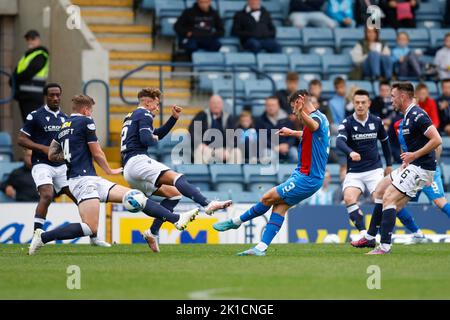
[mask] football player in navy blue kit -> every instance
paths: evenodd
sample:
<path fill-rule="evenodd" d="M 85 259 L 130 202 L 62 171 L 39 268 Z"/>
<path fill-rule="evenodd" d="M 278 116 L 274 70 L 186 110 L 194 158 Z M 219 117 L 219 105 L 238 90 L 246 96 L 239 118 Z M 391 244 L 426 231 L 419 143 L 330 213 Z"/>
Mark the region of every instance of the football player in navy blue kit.
<path fill-rule="evenodd" d="M 362 237 L 366 232 L 366 229 L 363 214 L 358 205 L 358 200 L 367 188 L 372 196 L 378 183 L 387 175 L 392 171 L 392 156 L 387 134 L 384 128 L 383 122 L 380 118 L 369 113 L 370 102 L 369 93 L 364 90 L 358 90 L 354 93 L 353 100 L 355 112 L 344 120 L 339 127 L 339 134 L 337 137 L 336 146 L 348 156 L 347 165 L 347 173 L 343 185 L 343 196 L 350 219 L 359 231 Z M 380 140 L 387 167 L 383 170 L 377 144 L 378 140 Z"/>
<path fill-rule="evenodd" d="M 148 196 L 155 195 L 166 197 L 160 204 L 172 211 L 183 194 L 205 208 L 205 213 L 211 215 L 216 211 L 231 206 L 232 201 L 225 201 L 209 200 L 201 194 L 197 188 L 188 182 L 185 176 L 174 171 L 164 164 L 149 157 L 147 153 L 148 147 L 153 146 L 171 131 L 183 109 L 173 105 L 172 115 L 164 125 L 159 128 L 153 128 L 153 119 L 159 112 L 160 99 L 162 94 L 157 88 L 144 88 L 138 94 L 139 106 L 124 119 L 121 137 L 121 148 L 122 162 L 124 166 L 124 177 L 131 187 L 138 189 Z M 158 233 L 163 221 L 159 219 L 155 219 L 152 226 L 142 234 L 153 252 L 159 252 L 157 241 Z"/>
<path fill-rule="evenodd" d="M 386 254 L 391 252 L 391 239 L 396 219 L 397 212 L 401 210 L 423 187 L 432 183 L 436 168 L 435 149 L 442 144 L 442 140 L 437 130 L 424 110 L 415 104 L 414 97 L 414 86 L 410 83 L 397 83 L 392 86 L 391 99 L 395 110 L 400 112 L 404 115 L 402 133 L 407 150 L 401 154 L 402 166 L 383 179 L 377 187 L 376 195 L 380 201 L 376 202 L 369 229 L 364 237 L 351 244 L 356 247 L 367 247 L 369 242 L 374 242 L 378 227 L 381 235 L 381 245 L 367 254 Z"/>
<path fill-rule="evenodd" d="M 46 105 L 30 113 L 27 117 L 18 139 L 18 144 L 28 149 L 32 149 L 32 175 L 40 197 L 35 213 L 34 224 L 34 230 L 39 229 L 43 229 L 49 207 L 55 196 L 59 194 L 67 194 L 75 203 L 76 200 L 69 191 L 66 174 L 67 168 L 65 162 L 53 162 L 48 159 L 48 151 L 50 144 L 58 133 L 62 125 L 68 117 L 62 112 L 60 107 L 61 103 L 62 87 L 56 83 L 49 83 L 44 87 L 43 92 Z M 92 245 L 108 247 L 109 243 L 99 240 L 94 233 L 90 240 Z"/>
<path fill-rule="evenodd" d="M 33 237 L 29 250 L 30 255 L 35 254 L 38 249 L 50 241 L 70 239 L 96 234 L 98 225 L 100 202 L 108 202 L 121 203 L 124 196 L 130 189 L 116 184 L 97 176 L 93 163 L 93 159 L 107 174 L 113 175 L 122 173 L 122 168 L 111 169 L 97 139 L 95 123 L 91 117 L 94 103 L 93 99 L 84 95 L 77 95 L 72 100 L 72 109 L 74 113 L 64 122 L 59 133 L 50 145 L 48 156 L 51 161 L 60 162 L 64 160 L 67 166 L 67 175 L 70 192 L 76 198 L 82 222 L 68 224 L 47 232 L 37 229 Z M 198 212 L 198 208 L 179 215 L 172 212 L 151 200 L 147 198 L 142 211 L 148 215 L 166 221 L 172 222 L 178 230 L 184 230 L 190 221 L 194 220 Z"/>

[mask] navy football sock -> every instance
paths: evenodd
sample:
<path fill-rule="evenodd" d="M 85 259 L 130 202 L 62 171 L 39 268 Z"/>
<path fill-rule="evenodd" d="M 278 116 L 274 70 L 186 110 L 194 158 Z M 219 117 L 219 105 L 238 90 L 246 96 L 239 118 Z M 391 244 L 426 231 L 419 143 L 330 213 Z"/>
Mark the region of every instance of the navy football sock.
<path fill-rule="evenodd" d="M 365 224 L 363 215 L 361 213 L 359 206 L 356 204 L 352 204 L 347 207 L 347 212 L 348 210 L 350 220 L 354 223 L 355 227 L 360 231 L 365 230 Z"/>
<path fill-rule="evenodd" d="M 396 216 L 396 212 L 397 214 L 395 207 L 391 206 L 384 209 L 382 215 L 383 215 L 382 220 L 380 227 L 381 240 L 379 241 L 383 244 L 390 244 L 391 242 L 392 233 L 395 226 Z"/>
<path fill-rule="evenodd" d="M 383 212 L 383 208 L 382 201 L 380 200 L 374 200 L 376 201 L 372 216 L 367 234 L 374 237 L 376 236 L 382 220 Z"/>
<path fill-rule="evenodd" d="M 147 199 L 144 209 L 142 211 L 146 214 L 152 217 L 161 219 L 163 222 L 166 221 L 173 223 L 177 222 L 179 219 L 179 215 L 173 213 L 159 204 L 149 199 Z"/>
<path fill-rule="evenodd" d="M 39 229 L 43 229 L 43 226 L 45 222 L 45 220 L 46 219 L 35 216 L 34 221 L 34 230 Z"/>
<path fill-rule="evenodd" d="M 419 230 L 419 228 L 414 219 L 406 208 L 404 208 L 398 212 L 397 215 L 397 216 L 401 222 L 410 232 L 415 233 Z"/>
<path fill-rule="evenodd" d="M 209 203 L 208 199 L 202 195 L 200 191 L 193 185 L 189 183 L 184 175 L 180 175 L 176 180 L 174 185 L 178 190 L 181 193 L 185 196 L 191 199 L 195 202 L 204 207 L 206 207 Z"/>
<path fill-rule="evenodd" d="M 180 197 L 173 197 L 176 199 L 171 198 L 167 198 L 161 201 L 160 205 L 165 208 L 172 212 L 174 211 L 174 209 L 179 202 L 180 201 Z M 153 221 L 152 225 L 150 228 L 151 233 L 154 235 L 158 235 L 161 227 L 164 222 L 162 219 L 156 218 Z"/>
<path fill-rule="evenodd" d="M 81 223 L 72 223 L 65 225 L 50 231 L 42 233 L 41 238 L 43 243 L 47 243 L 51 241 L 58 240 L 74 239 L 80 237 L 89 235 L 93 234 L 89 227 L 88 227 L 83 230 L 83 227 Z"/>

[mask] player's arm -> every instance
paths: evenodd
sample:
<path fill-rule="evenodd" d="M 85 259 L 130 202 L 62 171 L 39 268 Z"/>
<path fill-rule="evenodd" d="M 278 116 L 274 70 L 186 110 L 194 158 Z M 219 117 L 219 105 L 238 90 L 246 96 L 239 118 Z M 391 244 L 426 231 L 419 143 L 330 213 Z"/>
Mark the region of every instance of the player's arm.
<path fill-rule="evenodd" d="M 349 157 L 354 161 L 360 161 L 361 157 L 359 153 L 355 152 L 352 148 L 349 147 L 347 143 L 348 135 L 347 128 L 345 124 L 346 120 L 344 118 L 344 120 L 338 128 L 339 133 L 336 140 L 336 147 Z"/>
<path fill-rule="evenodd" d="M 157 136 L 159 140 L 164 138 L 172 129 L 176 123 L 182 111 L 182 108 L 178 106 L 173 106 L 172 109 L 172 115 L 164 125 L 154 130 L 153 134 Z"/>
<path fill-rule="evenodd" d="M 301 110 L 299 114 L 300 119 L 303 121 L 304 125 L 305 125 L 309 128 L 311 132 L 314 132 L 318 130 L 320 126 L 320 120 L 316 118 L 314 118 L 307 114 L 305 111 Z"/>
<path fill-rule="evenodd" d="M 23 147 L 34 151 L 38 151 L 43 153 L 46 154 L 48 153 L 48 146 L 47 146 L 33 142 L 30 137 L 34 134 L 35 122 L 34 113 L 36 112 L 33 112 L 28 115 L 26 119 L 23 127 L 20 131 L 18 139 L 18 144 Z"/>
<path fill-rule="evenodd" d="M 49 148 L 48 155 L 48 159 L 53 162 L 64 162 L 64 155 L 63 150 L 60 144 L 55 140 L 53 140 L 50 145 Z"/>
<path fill-rule="evenodd" d="M 299 139 L 302 137 L 303 131 L 299 131 L 295 130 L 285 127 L 283 127 L 275 133 L 281 136 L 294 137 L 298 139 Z"/>
<path fill-rule="evenodd" d="M 90 142 L 88 143 L 89 149 L 95 162 L 104 170 L 106 174 L 110 175 L 119 174 L 122 172 L 122 168 L 115 169 L 111 169 L 104 153 L 99 143 L 97 142 Z"/>
<path fill-rule="evenodd" d="M 384 123 L 381 123 L 379 127 L 378 134 L 378 139 L 380 140 L 384 157 L 385 157 L 386 165 L 386 172 L 384 173 L 390 173 L 392 170 L 392 153 L 388 135 L 384 127 Z"/>
<path fill-rule="evenodd" d="M 424 134 L 429 140 L 425 146 L 418 150 L 414 152 L 406 152 L 401 154 L 401 158 L 405 163 L 410 163 L 416 159 L 421 157 L 433 151 L 442 144 L 442 139 L 439 133 L 434 125 L 430 124 L 430 126 L 425 130 Z"/>

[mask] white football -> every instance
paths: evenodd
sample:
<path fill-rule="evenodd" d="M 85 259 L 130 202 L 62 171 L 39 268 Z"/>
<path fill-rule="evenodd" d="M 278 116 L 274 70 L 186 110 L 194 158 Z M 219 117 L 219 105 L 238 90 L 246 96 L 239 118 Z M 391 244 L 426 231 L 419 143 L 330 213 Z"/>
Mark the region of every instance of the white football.
<path fill-rule="evenodd" d="M 336 244 L 340 243 L 340 240 L 337 234 L 329 234 L 324 238 L 323 243 L 330 244 Z"/>
<path fill-rule="evenodd" d="M 137 212 L 141 211 L 145 206 L 147 198 L 146 197 L 141 191 L 134 189 L 132 189 L 127 192 L 124 196 L 122 202 L 124 207 L 129 211 L 134 213 Z"/>

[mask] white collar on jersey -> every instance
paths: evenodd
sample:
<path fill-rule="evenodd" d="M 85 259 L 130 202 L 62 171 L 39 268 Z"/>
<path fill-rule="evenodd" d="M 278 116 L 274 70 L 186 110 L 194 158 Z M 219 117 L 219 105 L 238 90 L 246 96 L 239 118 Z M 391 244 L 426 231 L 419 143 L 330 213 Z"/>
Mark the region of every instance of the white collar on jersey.
<path fill-rule="evenodd" d="M 404 118 L 406 118 L 406 117 L 409 112 L 415 105 L 415 104 L 413 101 L 408 107 L 405 112 Z"/>
<path fill-rule="evenodd" d="M 69 116 L 71 117 L 76 116 L 85 116 L 79 113 L 73 113 Z"/>
<path fill-rule="evenodd" d="M 58 111 L 55 112 L 51 110 L 48 106 L 49 105 L 45 105 L 44 107 L 47 112 L 52 113 L 56 118 L 60 112 L 59 108 Z"/>
<path fill-rule="evenodd" d="M 363 121 L 359 120 L 357 117 L 355 111 L 353 114 L 353 118 L 359 123 L 363 126 L 365 126 L 365 124 L 367 123 L 369 116 L 369 112 L 367 115 L 366 119 Z"/>

